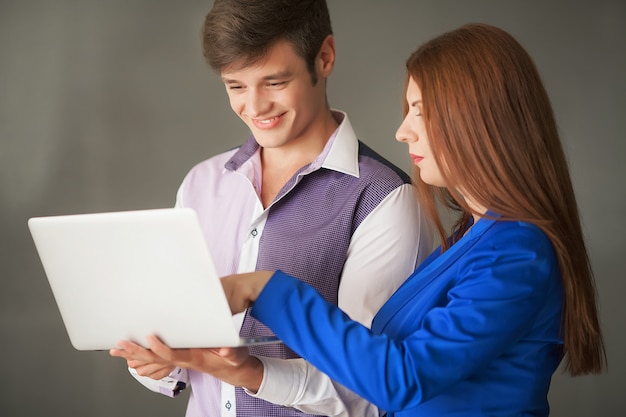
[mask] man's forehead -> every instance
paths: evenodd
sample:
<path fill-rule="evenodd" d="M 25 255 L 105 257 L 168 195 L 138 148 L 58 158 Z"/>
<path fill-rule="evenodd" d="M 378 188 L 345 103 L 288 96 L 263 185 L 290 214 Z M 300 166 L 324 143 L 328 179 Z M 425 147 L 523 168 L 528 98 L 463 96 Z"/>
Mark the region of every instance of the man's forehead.
<path fill-rule="evenodd" d="M 272 45 L 265 53 L 259 56 L 244 56 L 229 65 L 221 71 L 221 77 L 230 79 L 254 74 L 258 77 L 266 77 L 282 73 L 295 72 L 298 68 L 307 66 L 303 58 L 297 54 L 291 42 L 285 40 L 281 40 Z"/>
<path fill-rule="evenodd" d="M 304 74 L 308 74 L 304 65 L 300 66 L 296 65 L 295 66 L 293 61 L 283 64 L 285 65 L 268 64 L 245 67 L 238 70 L 225 70 L 220 73 L 223 82 L 244 81 L 258 81 L 280 79 L 291 77 L 301 73 Z"/>

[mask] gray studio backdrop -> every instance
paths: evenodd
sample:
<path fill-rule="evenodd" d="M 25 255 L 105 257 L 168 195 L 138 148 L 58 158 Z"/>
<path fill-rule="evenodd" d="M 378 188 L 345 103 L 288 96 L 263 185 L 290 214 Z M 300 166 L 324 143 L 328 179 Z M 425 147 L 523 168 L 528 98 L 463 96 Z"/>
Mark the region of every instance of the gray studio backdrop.
<path fill-rule="evenodd" d="M 212 1 L 126 0 L 0 0 L 0 353 L 0 416 L 183 416 L 187 397 L 172 400 L 149 392 L 130 379 L 123 362 L 102 352 L 77 352 L 70 345 L 25 223 L 30 216 L 172 206 L 179 183 L 192 164 L 241 143 L 248 133 L 228 107 L 223 86 L 202 60 L 197 31 Z M 480 21 L 499 25 L 518 37 L 534 57 L 550 93 L 570 162 L 597 280 L 611 371 L 601 376 L 571 378 L 560 373 L 554 377 L 550 395 L 553 417 L 622 416 L 626 407 L 626 360 L 624 282 L 626 236 L 625 153 L 626 109 L 626 1 L 571 2 L 567 1 L 395 1 L 329 0 L 339 54 L 328 92 L 332 106 L 348 111 L 359 137 L 403 168 L 409 168 L 405 147 L 393 139 L 400 118 L 404 59 L 420 42 L 463 23 Z"/>

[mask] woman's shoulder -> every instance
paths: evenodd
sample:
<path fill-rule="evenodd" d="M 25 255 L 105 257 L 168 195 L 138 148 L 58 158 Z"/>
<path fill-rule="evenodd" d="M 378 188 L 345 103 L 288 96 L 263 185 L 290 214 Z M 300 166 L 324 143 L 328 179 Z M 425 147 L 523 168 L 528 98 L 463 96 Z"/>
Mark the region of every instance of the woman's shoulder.
<path fill-rule="evenodd" d="M 478 275 L 483 280 L 494 283 L 496 288 L 500 288 L 501 281 L 508 284 L 504 287 L 507 291 L 519 289 L 526 291 L 531 287 L 538 291 L 545 291 L 549 288 L 557 288 L 553 284 L 559 280 L 551 279 L 559 277 L 558 259 L 550 238 L 537 226 L 531 223 L 516 221 L 491 220 L 487 228 L 484 221 L 482 233 L 476 238 L 471 247 L 464 255 L 458 267 L 464 272 L 460 281 L 474 281 Z"/>
<path fill-rule="evenodd" d="M 485 229 L 485 237 L 503 243 L 530 243 L 534 244 L 549 243 L 550 239 L 542 229 L 535 224 L 527 222 L 519 221 L 495 219 L 496 220 L 490 220 L 491 224 Z"/>
<path fill-rule="evenodd" d="M 478 226 L 483 221 L 488 222 L 478 234 L 475 246 L 489 251 L 512 254 L 517 253 L 522 253 L 532 254 L 538 258 L 543 258 L 547 260 L 556 260 L 556 255 L 551 240 L 545 232 L 538 226 L 532 223 L 520 221 L 513 221 L 496 219 L 494 220 L 483 219 L 474 226 Z"/>

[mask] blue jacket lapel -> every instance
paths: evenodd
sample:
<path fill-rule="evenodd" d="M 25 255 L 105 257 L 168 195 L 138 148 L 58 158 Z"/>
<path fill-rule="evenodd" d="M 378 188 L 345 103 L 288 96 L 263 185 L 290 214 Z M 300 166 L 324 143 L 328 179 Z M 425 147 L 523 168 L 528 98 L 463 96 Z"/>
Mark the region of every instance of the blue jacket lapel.
<path fill-rule="evenodd" d="M 496 220 L 483 218 L 479 221 L 469 230 L 467 234 L 443 254 L 437 254 L 442 248 L 437 248 L 416 270 L 403 284 L 381 308 L 375 317 L 372 323 L 372 329 L 377 333 L 382 333 L 389 322 L 398 311 L 407 303 L 412 301 L 414 297 L 434 280 L 441 276 L 443 272 L 456 262 L 461 256 L 465 254 L 482 235 L 493 225 Z"/>

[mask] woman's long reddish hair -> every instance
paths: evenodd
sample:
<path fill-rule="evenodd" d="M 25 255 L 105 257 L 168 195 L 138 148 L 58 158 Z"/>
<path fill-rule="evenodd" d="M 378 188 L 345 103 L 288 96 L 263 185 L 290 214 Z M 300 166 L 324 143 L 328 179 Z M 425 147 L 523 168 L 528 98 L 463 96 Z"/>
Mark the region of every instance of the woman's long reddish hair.
<path fill-rule="evenodd" d="M 598 318 L 594 279 L 584 240 L 578 210 L 567 163 L 561 143 L 550 101 L 531 57 L 513 37 L 501 29 L 483 24 L 472 24 L 444 34 L 426 43 L 411 55 L 407 62 L 407 84 L 410 77 L 416 82 L 422 92 L 423 112 L 432 150 L 440 167 L 445 167 L 444 179 L 448 187 L 444 189 L 427 186 L 414 172 L 414 179 L 423 205 L 434 221 L 446 250 L 446 229 L 438 208 L 442 205 L 457 211 L 459 215 L 454 227 L 460 236 L 468 228 L 472 212 L 457 190 L 463 190 L 479 204 L 501 215 L 501 220 L 518 220 L 535 224 L 543 230 L 550 239 L 557 254 L 564 290 L 564 306 L 562 322 L 566 368 L 572 375 L 601 372 L 606 365 L 606 356 Z"/>

